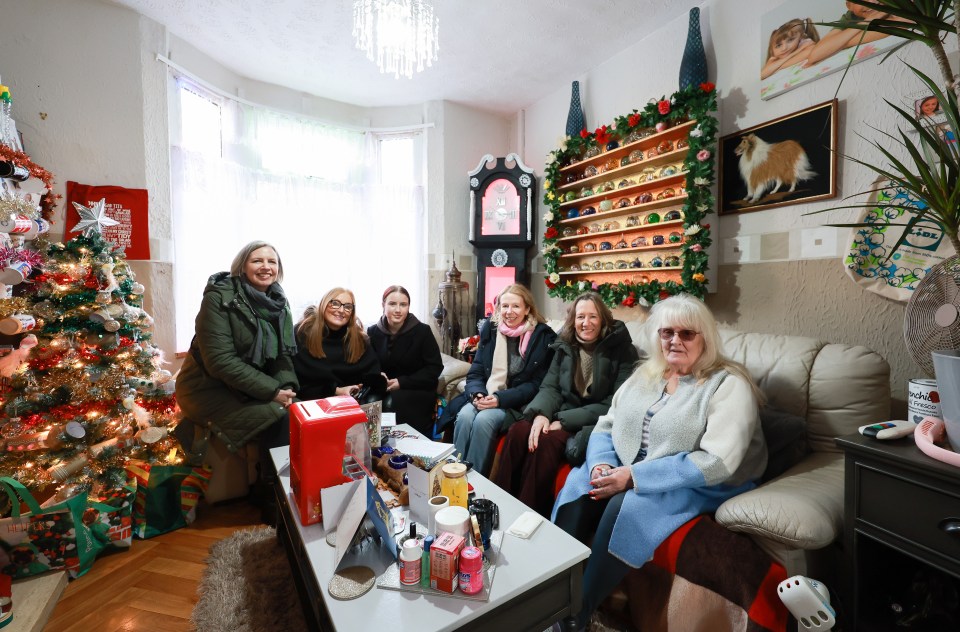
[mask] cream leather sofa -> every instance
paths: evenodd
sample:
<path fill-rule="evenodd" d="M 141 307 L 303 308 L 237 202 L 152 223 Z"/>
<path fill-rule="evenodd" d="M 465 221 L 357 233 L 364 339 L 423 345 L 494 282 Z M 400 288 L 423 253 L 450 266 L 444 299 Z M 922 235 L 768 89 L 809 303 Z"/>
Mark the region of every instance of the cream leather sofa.
<path fill-rule="evenodd" d="M 727 501 L 716 511 L 715 520 L 731 530 L 748 534 L 765 550 L 786 567 L 788 574 L 804 573 L 829 581 L 834 575 L 837 556 L 828 547 L 839 541 L 843 526 L 844 488 L 843 457 L 833 438 L 857 432 L 860 425 L 889 419 L 889 365 L 880 355 L 864 347 L 836 344 L 805 337 L 721 330 L 725 355 L 745 364 L 767 398 L 769 407 L 805 419 L 808 454 L 782 474 L 748 492 Z M 450 368 L 450 393 L 460 388 L 469 364 L 445 357 L 445 374 Z M 627 326 L 635 343 L 643 339 L 641 321 L 629 321 Z M 557 330 L 563 322 L 553 320 L 550 324 Z"/>

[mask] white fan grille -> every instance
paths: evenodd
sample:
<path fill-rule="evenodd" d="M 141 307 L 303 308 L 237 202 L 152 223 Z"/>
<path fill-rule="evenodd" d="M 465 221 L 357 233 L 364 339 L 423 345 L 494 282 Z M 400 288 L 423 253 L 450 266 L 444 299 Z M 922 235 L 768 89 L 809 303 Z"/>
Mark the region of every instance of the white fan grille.
<path fill-rule="evenodd" d="M 932 267 L 914 292 L 906 308 L 904 323 L 904 339 L 908 350 L 912 358 L 931 378 L 934 374 L 931 351 L 960 348 L 960 257 L 954 256 Z"/>

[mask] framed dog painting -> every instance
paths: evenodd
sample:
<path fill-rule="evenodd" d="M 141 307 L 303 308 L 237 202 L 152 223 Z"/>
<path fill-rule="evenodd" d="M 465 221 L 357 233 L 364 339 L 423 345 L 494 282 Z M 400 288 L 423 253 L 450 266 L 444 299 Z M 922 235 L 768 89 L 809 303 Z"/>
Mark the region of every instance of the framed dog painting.
<path fill-rule="evenodd" d="M 837 100 L 835 99 L 721 138 L 719 149 L 719 213 L 724 214 L 754 211 L 836 197 Z"/>

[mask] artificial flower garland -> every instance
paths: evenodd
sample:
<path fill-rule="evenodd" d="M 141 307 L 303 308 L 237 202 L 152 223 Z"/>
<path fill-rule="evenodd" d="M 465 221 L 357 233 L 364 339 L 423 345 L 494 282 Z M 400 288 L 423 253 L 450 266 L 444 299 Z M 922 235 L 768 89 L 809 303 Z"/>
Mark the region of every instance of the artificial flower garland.
<path fill-rule="evenodd" d="M 716 93 L 714 83 L 703 83 L 676 92 L 668 99 L 652 100 L 643 110 L 617 117 L 611 125 L 605 125 L 592 132 L 583 129 L 578 136 L 569 136 L 549 156 L 546 167 L 544 204 L 548 209 L 544 216 L 545 226 L 543 253 L 547 275 L 545 279 L 549 295 L 570 301 L 587 289 L 595 289 L 609 307 L 647 305 L 684 291 L 702 299 L 706 292 L 707 248 L 711 242 L 709 226 L 701 221 L 714 207 L 714 198 L 710 189 L 715 177 L 715 141 L 718 129 L 717 119 L 709 113 L 716 110 Z M 609 141 L 623 139 L 637 127 L 660 128 L 690 119 L 697 121 L 688 136 L 689 148 L 683 164 L 687 172 L 686 185 L 687 197 L 683 205 L 684 234 L 682 282 L 653 280 L 645 284 L 615 283 L 598 284 L 587 281 L 562 281 L 558 271 L 561 249 L 557 242 L 561 235 L 559 228 L 562 194 L 557 190 L 562 181 L 560 169 L 581 158 L 589 148 L 598 147 L 602 152 Z"/>

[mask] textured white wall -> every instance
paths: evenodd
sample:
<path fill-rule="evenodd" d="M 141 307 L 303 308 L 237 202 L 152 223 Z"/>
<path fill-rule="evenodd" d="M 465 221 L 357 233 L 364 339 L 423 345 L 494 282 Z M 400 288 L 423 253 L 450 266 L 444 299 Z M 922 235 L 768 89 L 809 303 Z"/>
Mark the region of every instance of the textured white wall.
<path fill-rule="evenodd" d="M 838 199 L 711 219 L 716 245 L 710 259 L 716 274 L 708 301 L 724 324 L 746 330 L 806 335 L 836 342 L 861 344 L 880 352 L 892 366 L 891 389 L 896 400 L 893 412 L 903 414 L 907 380 L 921 373 L 907 355 L 902 340 L 903 305 L 865 292 L 846 278 L 840 258 L 848 240 L 847 229 L 826 229 L 827 236 L 836 238 L 836 247 L 818 259 L 802 259 L 800 252 L 803 241 L 813 239 L 806 231 L 828 222 L 852 221 L 855 211 L 839 211 L 826 215 L 803 216 L 808 212 L 840 205 L 842 197 L 865 189 L 874 181 L 870 171 L 840 159 Z M 717 83 L 720 94 L 720 135 L 725 135 L 833 98 L 840 80 L 839 72 L 765 102 L 759 99 L 760 48 L 765 37 L 760 32 L 760 15 L 781 4 L 782 0 L 712 0 L 701 5 L 701 23 L 707 51 L 710 78 Z M 579 79 L 588 128 L 610 122 L 616 116 L 676 90 L 680 60 L 689 25 L 686 15 L 582 76 L 570 76 L 571 81 Z M 912 44 L 881 65 L 875 58 L 852 67 L 839 93 L 839 151 L 870 160 L 869 146 L 856 135 L 877 136 L 867 125 L 893 131 L 897 116 L 883 101 L 884 97 L 899 104 L 901 97 L 923 87 L 895 57 L 901 57 L 931 74 L 936 69 L 926 48 Z M 542 173 L 544 160 L 563 134 L 569 105 L 570 85 L 558 86 L 556 92 L 526 108 L 525 159 Z M 757 262 L 720 261 L 725 239 L 755 235 L 758 243 L 787 245 Z M 557 299 L 548 299 L 540 278 L 532 284 L 551 317 L 559 317 L 565 308 Z"/>

